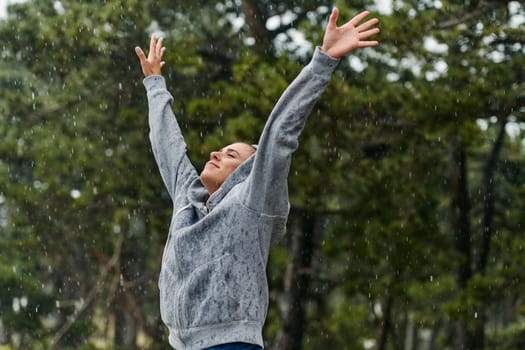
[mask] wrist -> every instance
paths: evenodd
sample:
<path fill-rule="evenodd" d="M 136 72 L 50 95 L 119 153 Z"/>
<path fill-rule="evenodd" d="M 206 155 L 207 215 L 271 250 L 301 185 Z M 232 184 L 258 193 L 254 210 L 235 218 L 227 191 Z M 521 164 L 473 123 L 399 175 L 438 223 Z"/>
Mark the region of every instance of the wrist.
<path fill-rule="evenodd" d="M 334 59 L 338 59 L 341 58 L 336 56 L 330 51 L 331 50 L 325 47 L 326 46 L 321 46 L 320 49 L 321 52 L 330 57 Z"/>

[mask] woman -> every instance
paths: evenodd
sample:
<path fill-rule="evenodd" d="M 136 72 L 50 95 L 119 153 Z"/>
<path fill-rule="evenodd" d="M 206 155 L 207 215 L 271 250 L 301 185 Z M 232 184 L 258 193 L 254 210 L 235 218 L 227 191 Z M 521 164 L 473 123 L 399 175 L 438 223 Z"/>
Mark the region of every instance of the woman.
<path fill-rule="evenodd" d="M 159 282 L 161 315 L 170 332 L 169 343 L 177 349 L 263 349 L 262 331 L 268 307 L 268 287 L 265 271 L 271 242 L 278 240 L 284 234 L 289 209 L 287 179 L 292 154 L 297 148 L 299 135 L 314 104 L 325 88 L 340 58 L 356 48 L 375 46 L 379 42 L 365 40 L 379 31 L 375 18 L 359 24 L 369 13 L 364 11 L 342 26 L 337 28 L 338 9 L 333 9 L 324 35 L 322 47 L 316 49 L 311 61 L 285 91 L 271 113 L 261 136 L 257 147 L 242 143 L 234 143 L 210 154 L 210 159 L 199 176 L 186 155 L 186 146 L 171 108 L 172 98 L 161 75 L 162 59 L 165 50 L 160 39 L 151 38 L 148 56 L 137 46 L 136 50 L 144 75 L 149 107 L 150 138 L 154 155 L 159 167 L 162 178 L 173 202 L 173 214 L 163 256 Z"/>

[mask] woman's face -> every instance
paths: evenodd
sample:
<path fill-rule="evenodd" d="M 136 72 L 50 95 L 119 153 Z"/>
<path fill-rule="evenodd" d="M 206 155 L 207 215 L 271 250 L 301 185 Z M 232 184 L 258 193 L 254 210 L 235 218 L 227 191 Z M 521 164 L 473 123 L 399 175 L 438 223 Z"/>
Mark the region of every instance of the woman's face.
<path fill-rule="evenodd" d="M 200 175 L 201 182 L 204 184 L 210 195 L 218 189 L 226 179 L 235 169 L 255 152 L 253 147 L 245 143 L 235 143 L 222 148 L 221 150 L 210 153 L 210 159 L 206 164 Z"/>

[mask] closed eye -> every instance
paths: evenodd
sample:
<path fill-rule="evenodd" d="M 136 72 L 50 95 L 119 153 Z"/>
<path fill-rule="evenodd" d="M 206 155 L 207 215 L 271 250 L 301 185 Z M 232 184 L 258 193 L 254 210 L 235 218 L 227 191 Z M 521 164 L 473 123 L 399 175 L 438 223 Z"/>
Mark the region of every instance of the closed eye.
<path fill-rule="evenodd" d="M 229 148 L 224 151 L 226 151 L 226 155 L 230 158 L 236 158 L 240 157 L 240 156 L 239 152 L 234 149 L 230 148 Z"/>

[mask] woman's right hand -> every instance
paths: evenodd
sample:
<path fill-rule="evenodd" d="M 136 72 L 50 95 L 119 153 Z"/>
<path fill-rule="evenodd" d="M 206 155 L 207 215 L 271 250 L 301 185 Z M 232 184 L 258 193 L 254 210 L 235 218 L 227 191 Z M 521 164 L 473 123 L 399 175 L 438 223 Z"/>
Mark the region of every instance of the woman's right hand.
<path fill-rule="evenodd" d="M 147 58 L 141 48 L 137 46 L 135 49 L 135 51 L 140 61 L 141 66 L 143 72 L 146 77 L 152 75 L 161 75 L 161 69 L 165 63 L 162 59 L 165 49 L 162 45 L 162 38 L 156 39 L 154 35 L 152 35 L 150 41 L 150 46 Z"/>

